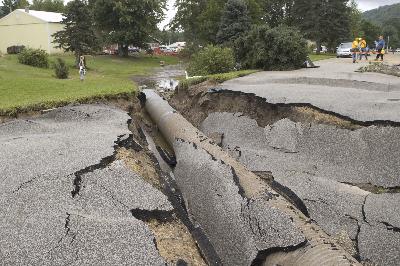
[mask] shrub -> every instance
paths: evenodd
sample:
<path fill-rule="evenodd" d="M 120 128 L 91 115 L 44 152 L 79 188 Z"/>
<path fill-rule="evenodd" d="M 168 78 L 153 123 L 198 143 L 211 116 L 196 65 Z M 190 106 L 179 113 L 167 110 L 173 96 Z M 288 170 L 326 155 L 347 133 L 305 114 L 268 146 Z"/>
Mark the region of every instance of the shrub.
<path fill-rule="evenodd" d="M 13 46 L 7 47 L 7 53 L 10 54 L 18 54 L 22 52 L 25 48 L 25 46 L 21 45 L 19 46 L 15 45 Z"/>
<path fill-rule="evenodd" d="M 194 54 L 189 64 L 188 71 L 190 75 L 208 75 L 212 74 L 225 73 L 233 70 L 235 65 L 235 60 L 233 51 L 229 48 L 225 48 L 217 46 L 209 45 L 202 50 Z"/>
<path fill-rule="evenodd" d="M 54 64 L 55 74 L 58 79 L 67 79 L 69 75 L 69 71 L 68 67 L 66 63 L 63 59 L 59 58 L 57 58 L 55 63 Z"/>
<path fill-rule="evenodd" d="M 301 68 L 307 59 L 308 54 L 307 43 L 299 31 L 294 28 L 286 26 L 279 26 L 272 29 L 265 25 L 260 26 L 255 26 L 249 33 L 244 36 L 239 38 L 235 43 L 235 53 L 237 58 L 244 68 L 254 68 L 268 70 L 289 70 Z"/>
<path fill-rule="evenodd" d="M 49 57 L 45 50 L 37 49 L 33 49 L 27 48 L 29 49 L 25 49 L 18 55 L 18 59 L 21 64 L 29 65 L 31 66 L 43 68 L 48 68 L 49 66 Z"/>
<path fill-rule="evenodd" d="M 187 43 L 185 47 L 178 53 L 179 58 L 185 59 L 189 59 L 199 50 L 200 46 L 198 44 L 194 43 Z"/>

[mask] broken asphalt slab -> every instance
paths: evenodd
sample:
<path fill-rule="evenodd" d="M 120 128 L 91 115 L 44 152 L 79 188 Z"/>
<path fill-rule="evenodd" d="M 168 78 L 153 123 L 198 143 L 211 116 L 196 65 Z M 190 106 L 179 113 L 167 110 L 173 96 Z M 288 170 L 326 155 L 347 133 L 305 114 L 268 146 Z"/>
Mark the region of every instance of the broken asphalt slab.
<path fill-rule="evenodd" d="M 364 208 L 365 220 L 360 229 L 359 241 L 360 256 L 365 260 L 376 262 L 380 265 L 387 265 L 394 266 L 399 264 L 400 258 L 400 194 L 396 193 L 397 194 L 387 194 L 369 195 L 366 199 Z"/>
<path fill-rule="evenodd" d="M 260 251 L 275 248 L 295 247 L 303 243 L 305 239 L 301 232 L 293 223 L 288 216 L 268 204 L 270 195 L 266 194 L 266 198 L 253 200 L 247 199 L 241 195 L 233 168 L 214 158 L 204 150 L 191 143 L 178 140 L 174 146 L 177 158 L 177 165 L 174 171 L 174 175 L 184 197 L 189 214 L 193 221 L 201 226 L 221 258 L 223 265 L 250 265 L 256 258 Z"/>
<path fill-rule="evenodd" d="M 165 195 L 145 182 L 140 176 L 132 172 L 120 161 L 113 162 L 117 146 L 129 137 L 128 122 L 130 118 L 124 111 L 102 105 L 82 105 L 61 108 L 35 119 L 27 120 L 16 120 L 0 125 L 0 169 L 1 175 L 0 192 L 0 260 L 4 265 L 66 265 L 105 265 L 116 264 L 165 265 L 165 261 L 158 253 L 153 234 L 144 222 L 140 220 L 144 211 L 156 219 L 159 212 L 171 213 L 172 208 Z M 134 217 L 138 212 L 138 218 Z"/>
<path fill-rule="evenodd" d="M 253 171 L 270 175 L 283 191 L 290 191 L 289 197 L 295 195 L 306 208 L 307 214 L 332 237 L 340 237 L 345 231 L 349 240 L 357 241 L 362 259 L 392 265 L 398 258 L 398 234 L 399 220 L 397 207 L 400 194 L 388 194 L 374 195 L 351 184 L 353 182 L 380 184 L 384 186 L 398 186 L 398 175 L 400 167 L 397 161 L 399 149 L 397 141 L 400 135 L 400 128 L 381 127 L 368 127 L 355 130 L 338 129 L 333 126 L 297 123 L 284 119 L 263 128 L 259 127 L 256 121 L 241 114 L 223 113 L 213 113 L 202 123 L 201 130 L 207 134 L 223 134 L 222 147 Z M 387 240 L 379 238 L 381 242 L 374 242 L 372 235 L 376 236 L 383 232 Z M 391 252 L 385 253 L 379 248 L 373 248 L 381 243 Z M 376 226 L 372 225 L 375 220 Z"/>
<path fill-rule="evenodd" d="M 400 100 L 400 78 L 398 77 L 374 73 L 357 73 L 355 72 L 359 66 L 353 66 L 344 63 L 338 59 L 320 61 L 321 68 L 315 69 L 303 69 L 295 71 L 269 72 L 260 72 L 244 77 L 228 81 L 222 84 L 223 90 L 238 91 L 249 94 L 253 94 L 262 98 L 270 104 L 309 105 L 353 120 L 365 122 L 384 121 L 400 122 L 400 106 L 396 100 Z"/>
<path fill-rule="evenodd" d="M 222 113 L 213 113 L 202 123 L 201 130 L 207 134 L 219 133 L 223 135 L 222 146 L 236 155 L 239 160 L 247 165 L 254 172 L 271 171 L 275 176 L 279 173 L 284 174 L 299 170 L 321 176 L 328 179 L 351 184 L 371 184 L 387 188 L 400 186 L 400 179 L 398 178 L 400 170 L 400 143 L 396 140 L 400 139 L 400 127 L 366 127 L 355 130 L 340 129 L 329 125 L 308 124 L 294 123 L 288 119 L 284 119 L 263 128 L 259 127 L 256 121 L 240 114 Z M 267 166 L 264 160 L 268 161 Z"/>
<path fill-rule="evenodd" d="M 223 150 L 179 114 L 164 100 L 153 91 L 149 90 L 143 90 L 143 97 L 146 109 L 168 142 L 173 146 L 177 159 L 177 165 L 174 172 L 178 184 L 184 197 L 191 219 L 202 227 L 224 263 L 229 262 L 234 265 L 253 263 L 257 265 L 263 263 L 266 256 L 282 250 L 290 252 L 299 248 L 306 252 L 322 251 L 326 256 L 312 258 L 318 266 L 322 261 L 327 265 L 359 265 L 344 249 L 339 246 L 312 221 L 306 217 L 275 190 L 262 178 L 249 171 L 244 165 L 233 158 L 228 152 Z M 283 239 L 291 239 L 280 230 L 279 224 L 271 224 L 262 217 L 257 216 L 256 208 L 249 212 L 255 216 L 248 217 L 247 209 L 254 202 L 262 203 L 261 208 L 276 210 L 276 214 L 283 215 L 284 219 L 280 219 L 280 224 L 285 220 L 300 232 L 305 241 L 296 246 L 292 245 L 285 248 L 276 243 L 277 239 L 268 236 L 272 228 L 272 234 L 277 233 Z M 228 235 L 219 235 L 226 227 L 230 228 L 229 233 L 237 237 L 233 239 Z M 204 201 L 209 207 L 206 211 L 198 201 Z M 229 256 L 233 249 L 240 253 L 235 256 Z M 232 183 L 236 185 L 235 189 L 227 185 Z M 274 216 L 269 211 L 265 217 Z M 229 213 L 226 218 L 220 219 L 221 214 L 225 218 L 225 213 Z M 239 200 L 246 202 L 248 206 L 244 206 Z M 225 237 L 225 243 L 221 243 L 221 237 Z M 211 195 L 210 199 L 205 198 L 204 195 Z M 258 238 L 266 236 L 266 241 Z M 214 228 L 222 228 L 215 232 Z M 203 153 L 207 157 L 199 156 Z M 197 195 L 195 190 L 200 190 Z M 225 251 L 226 246 L 230 247 Z M 258 230 L 263 232 L 258 234 Z M 230 222 L 227 226 L 226 221 Z"/>

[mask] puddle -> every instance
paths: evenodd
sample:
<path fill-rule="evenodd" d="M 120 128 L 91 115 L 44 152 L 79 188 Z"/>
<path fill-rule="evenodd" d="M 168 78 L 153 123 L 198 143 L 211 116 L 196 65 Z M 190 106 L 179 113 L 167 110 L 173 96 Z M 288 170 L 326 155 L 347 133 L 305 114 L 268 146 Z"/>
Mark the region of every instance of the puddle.
<path fill-rule="evenodd" d="M 137 84 L 138 82 L 139 87 L 143 89 L 146 88 L 150 89 L 154 89 L 160 92 L 174 91 L 179 84 L 179 79 L 185 77 L 185 70 L 183 64 L 173 65 L 162 67 L 157 68 L 152 74 L 145 76 L 136 76 L 132 78 Z"/>

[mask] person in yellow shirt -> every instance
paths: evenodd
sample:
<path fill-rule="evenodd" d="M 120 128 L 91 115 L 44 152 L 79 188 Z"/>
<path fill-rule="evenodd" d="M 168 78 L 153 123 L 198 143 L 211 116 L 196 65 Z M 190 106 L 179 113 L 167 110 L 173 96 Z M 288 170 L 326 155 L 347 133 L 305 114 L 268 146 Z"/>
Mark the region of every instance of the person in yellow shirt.
<path fill-rule="evenodd" d="M 352 50 L 351 48 L 353 63 L 356 63 L 357 58 L 357 54 L 359 50 L 359 38 L 355 38 L 355 39 L 352 44 Z"/>
<path fill-rule="evenodd" d="M 366 61 L 367 59 L 368 61 L 367 47 L 367 43 L 365 39 L 364 38 L 360 38 L 359 41 L 360 52 L 359 57 L 360 62 L 365 54 Z"/>

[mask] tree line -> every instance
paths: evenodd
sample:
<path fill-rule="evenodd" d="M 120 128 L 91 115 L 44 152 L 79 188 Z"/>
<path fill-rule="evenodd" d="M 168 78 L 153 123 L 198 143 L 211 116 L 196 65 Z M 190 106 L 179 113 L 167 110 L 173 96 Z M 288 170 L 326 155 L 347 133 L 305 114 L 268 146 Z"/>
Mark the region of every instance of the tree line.
<path fill-rule="evenodd" d="M 65 5 L 64 18 L 62 22 L 65 26 L 64 30 L 58 32 L 54 34 L 54 42 L 58 47 L 68 51 L 74 52 L 77 59 L 83 54 L 90 54 L 96 52 L 105 44 L 118 44 L 119 48 L 119 54 L 122 56 L 128 56 L 128 49 L 130 45 L 143 48 L 147 46 L 147 42 L 151 42 L 155 38 L 155 34 L 159 32 L 157 25 L 163 20 L 166 7 L 166 0 L 116 0 L 112 1 L 106 0 L 74 0 Z"/>
<path fill-rule="evenodd" d="M 60 12 L 60 13 L 64 11 L 64 1 L 62 0 L 33 0 L 31 5 L 27 0 L 3 0 L 3 5 L 0 10 L 0 17 L 4 16 L 13 11 L 16 9 L 23 9 L 28 7 L 33 10 L 41 11 L 54 12 Z"/>
<path fill-rule="evenodd" d="M 250 27 L 265 24 L 272 28 L 282 25 L 298 28 L 306 38 L 316 42 L 319 49 L 322 43 L 333 50 L 340 42 L 351 40 L 355 37 L 366 37 L 372 42 L 380 34 L 384 33 L 383 29 L 377 25 L 362 18 L 362 13 L 358 10 L 356 1 L 342 0 L 229 0 L 176 0 L 177 14 L 171 24 L 173 29 L 183 31 L 187 41 L 200 44 L 221 44 L 229 42 L 239 33 L 248 31 Z"/>

